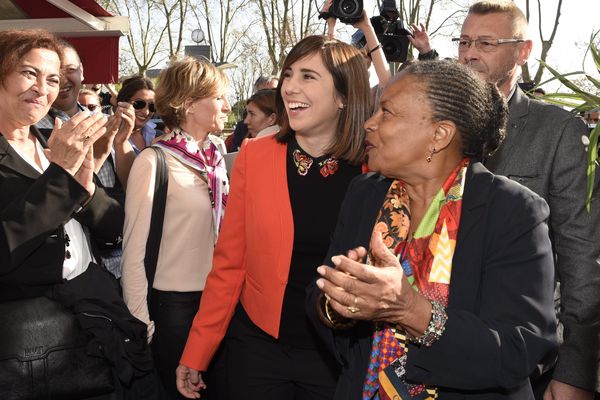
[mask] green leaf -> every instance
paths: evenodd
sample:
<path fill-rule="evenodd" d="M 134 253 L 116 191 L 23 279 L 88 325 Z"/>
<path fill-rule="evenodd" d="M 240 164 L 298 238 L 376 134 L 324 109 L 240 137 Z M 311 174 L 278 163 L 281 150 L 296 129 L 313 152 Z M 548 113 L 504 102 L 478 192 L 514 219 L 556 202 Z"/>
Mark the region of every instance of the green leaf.
<path fill-rule="evenodd" d="M 586 75 L 586 78 L 592 83 L 593 83 L 596 88 L 600 90 L 600 80 L 598 80 L 589 75 Z"/>

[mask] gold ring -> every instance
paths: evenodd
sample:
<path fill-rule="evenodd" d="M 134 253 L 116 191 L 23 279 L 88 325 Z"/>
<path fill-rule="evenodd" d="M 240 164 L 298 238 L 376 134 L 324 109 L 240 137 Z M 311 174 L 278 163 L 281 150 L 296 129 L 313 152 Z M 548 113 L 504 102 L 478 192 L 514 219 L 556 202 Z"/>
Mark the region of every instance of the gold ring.
<path fill-rule="evenodd" d="M 349 306 L 348 305 L 347 310 L 350 312 L 354 314 L 355 313 L 359 312 L 361 310 L 358 307 L 354 306 Z"/>

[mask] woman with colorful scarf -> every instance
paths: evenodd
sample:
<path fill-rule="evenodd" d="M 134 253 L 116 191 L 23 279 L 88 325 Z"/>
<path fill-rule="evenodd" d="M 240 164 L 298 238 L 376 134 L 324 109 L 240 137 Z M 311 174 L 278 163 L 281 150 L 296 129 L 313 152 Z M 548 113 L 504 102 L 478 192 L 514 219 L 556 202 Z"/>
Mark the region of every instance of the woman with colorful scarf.
<path fill-rule="evenodd" d="M 328 254 L 330 265 L 317 268 L 321 276 L 309 289 L 308 311 L 343 369 L 334 399 L 534 399 L 528 377 L 547 356 L 552 356 L 557 344 L 553 303 L 553 260 L 546 222 L 549 210 L 545 202 L 536 194 L 509 179 L 491 174 L 480 162 L 501 144 L 506 118 L 506 103 L 494 85 L 482 83 L 469 69 L 452 61 L 417 62 L 401 72 L 384 92 L 379 110 L 365 123 L 369 170 L 376 172 L 355 179 L 348 190 Z"/>
<path fill-rule="evenodd" d="M 223 154 L 225 152 L 222 140 L 209 133 L 223 130 L 230 107 L 225 95 L 228 78 L 213 65 L 189 58 L 174 63 L 162 72 L 156 94 L 156 108 L 171 132 L 161 136 L 155 145 L 164 152 L 168 175 L 168 187 L 161 240 L 153 285 L 149 288 L 144 265 L 147 239 L 150 229 L 157 162 L 156 152 L 151 149 L 144 151 L 136 158 L 130 174 L 126 197 L 123 256 L 122 261 L 122 282 L 124 299 L 133 315 L 148 325 L 148 336 L 160 376 L 169 398 L 179 398 L 173 377 L 191 324 L 198 307 L 207 276 L 212 266 L 213 252 L 227 200 L 229 186 Z M 149 289 L 151 293 L 149 305 L 147 299 Z"/>

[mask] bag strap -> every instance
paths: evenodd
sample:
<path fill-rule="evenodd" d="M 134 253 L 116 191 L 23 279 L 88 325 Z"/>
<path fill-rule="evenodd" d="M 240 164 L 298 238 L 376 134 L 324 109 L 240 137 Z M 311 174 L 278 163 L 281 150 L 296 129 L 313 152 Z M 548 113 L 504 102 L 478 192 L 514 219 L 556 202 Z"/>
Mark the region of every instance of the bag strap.
<path fill-rule="evenodd" d="M 159 147 L 153 146 L 149 146 L 156 152 L 156 174 L 150 228 L 146 244 L 144 263 L 148 285 L 148 290 L 147 297 L 149 300 L 155 275 L 161 241 L 168 186 L 168 172 L 164 152 Z"/>

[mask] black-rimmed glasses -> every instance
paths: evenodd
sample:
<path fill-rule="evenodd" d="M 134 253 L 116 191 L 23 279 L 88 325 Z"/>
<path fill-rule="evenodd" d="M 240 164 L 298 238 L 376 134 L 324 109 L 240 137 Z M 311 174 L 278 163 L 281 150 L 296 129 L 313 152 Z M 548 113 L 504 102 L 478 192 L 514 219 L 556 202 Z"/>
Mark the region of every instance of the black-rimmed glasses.
<path fill-rule="evenodd" d="M 525 39 L 502 39 L 480 38 L 476 39 L 458 38 L 452 38 L 452 42 L 458 46 L 460 50 L 464 50 L 470 48 L 471 44 L 474 44 L 477 49 L 483 52 L 492 52 L 496 50 L 499 45 L 503 44 L 507 44 L 520 43 L 525 42 Z"/>
<path fill-rule="evenodd" d="M 147 105 L 150 112 L 156 112 L 155 103 L 151 102 L 147 102 L 143 100 L 136 100 L 131 103 L 133 106 L 134 110 L 139 110 L 144 109 Z"/>

